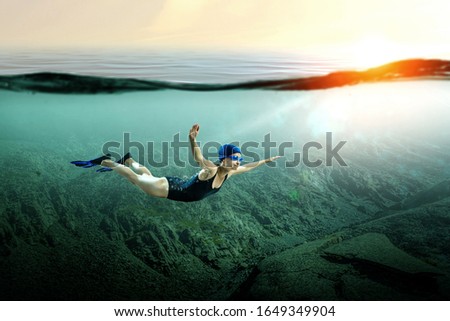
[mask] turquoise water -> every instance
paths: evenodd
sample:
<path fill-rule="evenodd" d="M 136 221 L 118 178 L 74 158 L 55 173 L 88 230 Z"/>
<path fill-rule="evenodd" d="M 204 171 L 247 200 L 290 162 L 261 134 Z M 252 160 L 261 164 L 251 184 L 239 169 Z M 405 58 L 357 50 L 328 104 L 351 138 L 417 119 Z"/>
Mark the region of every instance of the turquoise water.
<path fill-rule="evenodd" d="M 2 182 L 0 228 L 0 281 L 3 299 L 109 299 L 113 300 L 218 299 L 317 299 L 321 300 L 446 299 L 450 298 L 450 239 L 450 178 L 449 125 L 450 82 L 443 80 L 416 80 L 365 84 L 320 90 L 301 91 L 237 90 L 210 92 L 171 90 L 102 94 L 53 94 L 25 91 L 0 91 L 0 157 Z M 115 173 L 96 173 L 95 169 L 80 169 L 69 164 L 72 160 L 92 158 L 103 153 L 105 144 L 118 143 L 111 151 L 122 154 L 128 137 L 134 142 L 130 152 L 157 176 L 189 176 L 200 169 L 189 163 L 189 150 L 182 147 L 178 165 L 172 144 L 177 138 L 186 143 L 189 129 L 195 123 L 200 124 L 199 142 L 211 145 L 209 159 L 216 161 L 214 145 L 232 142 L 256 144 L 243 155 L 246 162 L 283 153 L 274 167 L 264 166 L 227 181 L 219 193 L 200 202 L 187 204 L 149 197 Z M 167 60 L 178 61 L 183 57 L 163 55 L 156 65 L 167 74 L 157 79 L 209 83 L 284 77 L 286 60 L 265 57 L 261 62 L 266 68 L 244 57 L 236 68 L 217 67 L 213 60 L 197 69 L 204 71 L 191 77 L 194 63 L 179 69 L 168 67 Z M 140 70 L 147 62 L 137 61 L 130 67 L 111 59 L 101 67 L 110 76 L 138 75 L 144 78 L 153 77 L 149 70 Z M 20 71 L 47 69 L 49 65 L 30 54 L 31 63 L 25 64 L 24 57 L 14 57 Z M 331 166 L 326 166 L 327 133 L 331 133 L 333 148 L 344 142 L 338 152 L 345 164 L 333 159 Z M 60 68 L 97 72 L 83 58 L 76 64 L 53 63 Z M 307 161 L 323 161 L 320 166 L 306 166 L 304 158 L 304 145 L 313 142 Z M 291 68 L 288 75 L 312 73 L 314 62 L 304 70 Z M 265 152 L 263 143 L 268 134 L 275 145 Z M 162 160 L 167 156 L 168 165 L 152 166 L 150 162 Z M 294 166 L 295 154 L 300 154 L 301 161 Z M 255 70 L 271 70 L 260 77 Z M 164 143 L 169 146 L 165 157 Z"/>

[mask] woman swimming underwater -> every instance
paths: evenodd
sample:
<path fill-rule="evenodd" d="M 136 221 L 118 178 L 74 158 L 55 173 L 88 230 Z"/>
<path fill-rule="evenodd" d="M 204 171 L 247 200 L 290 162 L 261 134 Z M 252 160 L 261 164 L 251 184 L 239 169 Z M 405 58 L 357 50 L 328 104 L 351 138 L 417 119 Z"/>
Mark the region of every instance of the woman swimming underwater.
<path fill-rule="evenodd" d="M 261 165 L 278 159 L 280 155 L 263 160 L 243 165 L 240 165 L 243 159 L 239 147 L 231 144 L 222 145 L 219 150 L 219 156 L 220 164 L 218 165 L 204 158 L 196 141 L 197 136 L 199 132 L 199 124 L 194 124 L 190 131 L 189 138 L 192 152 L 195 160 L 202 168 L 199 173 L 186 180 L 176 177 L 154 177 L 149 170 L 132 159 L 129 152 L 119 161 L 115 162 L 107 155 L 88 161 L 75 161 L 70 163 L 80 167 L 86 168 L 98 165 L 105 167 L 97 171 L 107 171 L 111 170 L 115 171 L 126 178 L 132 183 L 136 185 L 149 195 L 162 198 L 167 198 L 173 200 L 187 202 L 197 201 L 218 192 L 225 181 L 233 175 L 244 173 L 249 171 Z"/>

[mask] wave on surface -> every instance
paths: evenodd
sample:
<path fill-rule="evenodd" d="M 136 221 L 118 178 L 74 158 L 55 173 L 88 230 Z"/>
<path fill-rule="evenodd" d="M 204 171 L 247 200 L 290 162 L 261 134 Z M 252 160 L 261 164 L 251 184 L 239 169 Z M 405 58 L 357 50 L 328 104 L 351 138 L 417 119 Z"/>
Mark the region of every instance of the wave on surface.
<path fill-rule="evenodd" d="M 331 88 L 362 83 L 415 79 L 429 79 L 450 80 L 450 61 L 434 59 L 410 59 L 391 63 L 363 71 L 339 71 L 330 73 L 326 75 L 300 78 L 294 78 L 278 80 L 261 80 L 228 84 L 212 84 L 171 82 L 122 78 L 110 78 L 60 73 L 45 72 L 7 76 L 0 76 L 0 89 L 23 92 L 24 91 L 67 94 L 82 94 L 115 93 L 137 91 L 150 91 L 170 89 L 176 90 L 197 91 L 248 90 L 254 89 L 273 90 L 314 90 Z"/>

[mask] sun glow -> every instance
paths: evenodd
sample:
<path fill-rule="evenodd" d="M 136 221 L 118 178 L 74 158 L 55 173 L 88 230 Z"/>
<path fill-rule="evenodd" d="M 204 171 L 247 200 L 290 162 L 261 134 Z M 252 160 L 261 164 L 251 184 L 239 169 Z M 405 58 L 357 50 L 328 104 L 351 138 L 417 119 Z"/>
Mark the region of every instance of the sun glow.
<path fill-rule="evenodd" d="M 402 47 L 397 44 L 392 43 L 382 37 L 377 36 L 373 36 L 362 39 L 350 47 L 352 52 L 350 54 L 350 59 L 357 69 L 365 69 L 378 66 L 395 61 L 408 58 Z"/>

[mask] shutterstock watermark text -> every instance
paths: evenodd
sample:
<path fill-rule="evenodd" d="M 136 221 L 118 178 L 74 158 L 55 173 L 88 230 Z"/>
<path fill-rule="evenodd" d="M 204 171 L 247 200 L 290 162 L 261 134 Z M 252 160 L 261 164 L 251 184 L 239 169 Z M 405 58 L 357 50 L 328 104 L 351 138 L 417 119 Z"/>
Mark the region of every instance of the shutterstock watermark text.
<path fill-rule="evenodd" d="M 271 134 L 269 133 L 264 136 L 261 142 L 254 141 L 236 142 L 230 143 L 240 147 L 244 160 L 244 164 L 248 166 L 263 159 L 267 159 L 273 156 L 283 156 L 275 162 L 270 162 L 266 165 L 273 167 L 283 166 L 287 168 L 291 168 L 303 165 L 312 168 L 322 166 L 348 166 L 339 153 L 348 141 L 340 141 L 334 145 L 332 132 L 325 132 L 325 146 L 317 141 L 310 141 L 304 144 L 300 150 L 294 148 L 294 143 L 290 141 L 276 142 L 271 139 Z M 191 145 L 188 139 L 184 140 L 180 138 L 180 133 L 176 133 L 173 137 L 171 141 L 166 141 L 156 142 L 152 141 L 142 142 L 132 140 L 131 133 L 124 133 L 122 141 L 109 141 L 103 144 L 102 151 L 105 154 L 110 154 L 116 160 L 121 159 L 120 150 L 128 151 L 132 151 L 133 159 L 143 165 L 148 165 L 154 168 L 162 168 L 174 165 L 183 168 L 197 165 L 192 156 L 188 156 L 191 150 Z M 200 141 L 196 141 L 204 157 L 219 164 L 217 153 L 222 144 L 214 141 L 209 141 L 203 144 Z M 317 157 L 318 153 L 324 157 Z"/>

